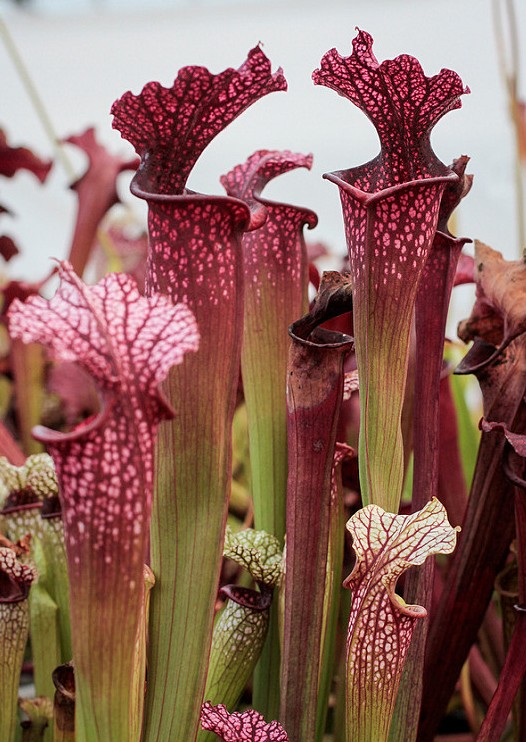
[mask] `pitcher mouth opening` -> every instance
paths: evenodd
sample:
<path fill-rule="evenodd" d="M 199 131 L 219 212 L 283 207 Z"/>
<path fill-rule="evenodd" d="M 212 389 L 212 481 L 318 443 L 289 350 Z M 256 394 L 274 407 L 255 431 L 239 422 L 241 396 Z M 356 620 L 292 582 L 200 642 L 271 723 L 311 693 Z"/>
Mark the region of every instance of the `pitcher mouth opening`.
<path fill-rule="evenodd" d="M 164 194 L 146 191 L 140 187 L 134 179 L 130 186 L 130 190 L 133 195 L 149 203 L 190 205 L 194 203 L 204 202 L 226 210 L 237 210 L 236 217 L 236 221 L 243 225 L 243 231 L 246 231 L 250 223 L 251 214 L 248 206 L 243 200 L 228 196 L 202 194 L 186 189 L 180 194 Z"/>
<path fill-rule="evenodd" d="M 346 173 L 351 173 L 353 169 L 325 172 L 322 177 L 327 180 L 334 183 L 343 191 L 347 193 L 366 207 L 376 202 L 394 195 L 402 191 L 413 189 L 420 189 L 435 185 L 456 183 L 459 179 L 458 175 L 452 171 L 442 176 L 418 179 L 408 181 L 384 188 L 378 191 L 372 192 L 364 191 L 348 182 L 344 177 Z"/>

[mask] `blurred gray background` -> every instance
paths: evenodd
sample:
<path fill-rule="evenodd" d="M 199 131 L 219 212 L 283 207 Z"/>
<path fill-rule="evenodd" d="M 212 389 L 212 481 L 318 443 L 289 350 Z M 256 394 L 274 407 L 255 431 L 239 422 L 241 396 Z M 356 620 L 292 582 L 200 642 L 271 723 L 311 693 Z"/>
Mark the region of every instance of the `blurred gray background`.
<path fill-rule="evenodd" d="M 0 20 L 12 36 L 60 138 L 94 125 L 101 140 L 116 153 L 132 154 L 131 146 L 112 130 L 109 110 L 113 101 L 129 89 L 136 93 L 151 79 L 169 86 L 181 66 L 197 64 L 216 72 L 242 64 L 248 50 L 261 40 L 274 68 L 281 65 L 289 82 L 289 93 L 277 93 L 263 98 L 219 135 L 205 152 L 190 178 L 189 187 L 204 193 L 222 193 L 218 177 L 259 148 L 285 148 L 314 154 L 314 170 L 292 172 L 269 185 L 266 196 L 310 207 L 319 214 L 319 226 L 308 237 L 326 242 L 337 254 L 344 254 L 345 246 L 337 187 L 321 179 L 322 172 L 363 164 L 379 151 L 374 128 L 357 108 L 328 89 L 313 86 L 310 75 L 331 46 L 348 56 L 356 26 L 370 32 L 375 40 L 374 52 L 380 61 L 407 52 L 419 58 L 427 75 L 436 74 L 443 66 L 456 70 L 471 90 L 460 109 L 449 114 L 436 126 L 432 139 L 435 151 L 445 163 L 464 153 L 472 157 L 468 170 L 475 174 L 474 188 L 459 210 L 456 233 L 483 240 L 512 258 L 519 255 L 514 184 L 514 140 L 496 48 L 490 0 L 360 0 L 312 2 L 248 0 L 181 0 L 174 2 L 155 0 L 27 0 L 23 4 L 0 0 Z M 9 264 L 10 276 L 37 279 L 48 271 L 50 256 L 61 258 L 67 254 L 75 210 L 75 195 L 66 189 L 70 179 L 58 162 L 44 188 L 27 172 L 0 184 L 1 201 L 16 212 L 16 217 L 3 217 L 0 230 L 15 236 L 23 253 Z M 12 145 L 30 145 L 40 156 L 53 156 L 52 146 L 0 38 L 0 123 Z M 145 222 L 144 205 L 131 197 L 128 190 L 131 173 L 124 173 L 119 184 L 123 206 L 114 207 L 114 216 L 133 213 L 140 224 Z M 85 164 L 79 151 L 70 146 L 67 151 L 79 176 Z M 518 11 L 518 29 L 526 29 L 526 3 Z"/>

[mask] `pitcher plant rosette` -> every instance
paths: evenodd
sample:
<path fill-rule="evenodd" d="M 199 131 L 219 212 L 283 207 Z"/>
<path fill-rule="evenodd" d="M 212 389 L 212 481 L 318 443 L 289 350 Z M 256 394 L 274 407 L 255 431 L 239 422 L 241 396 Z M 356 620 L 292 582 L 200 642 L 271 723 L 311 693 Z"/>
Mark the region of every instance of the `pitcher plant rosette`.
<path fill-rule="evenodd" d="M 198 193 L 186 185 L 196 162 L 213 139 L 255 102 L 288 86 L 258 44 L 240 66 L 215 74 L 200 66 L 183 67 L 168 87 L 149 81 L 138 94 L 126 92 L 112 105 L 113 125 L 134 150 L 117 156 L 102 146 L 93 129 L 60 140 L 86 153 L 89 167 L 73 186 L 79 203 L 68 261 L 58 264 L 59 288 L 51 300 L 41 297 L 48 281 L 4 281 L 0 363 L 0 742 L 272 742 L 431 742 L 459 694 L 470 738 L 482 742 L 525 737 L 526 617 L 526 267 L 475 240 L 475 258 L 460 254 L 469 238 L 455 236 L 450 217 L 472 187 L 465 154 L 445 166 L 430 147 L 431 130 L 469 91 L 449 68 L 427 78 L 416 58 L 406 54 L 378 62 L 369 33 L 359 30 L 348 58 L 333 49 L 325 54 L 312 79 L 351 101 L 370 119 L 379 137 L 380 153 L 368 163 L 324 175 L 339 187 L 349 264 L 322 273 L 302 234 L 318 224 L 314 210 L 267 198 L 275 179 L 301 167 L 306 179 L 314 157 L 294 151 L 292 142 L 261 142 L 251 157 L 235 159 L 212 184 L 227 195 Z M 131 262 L 144 287 L 123 273 L 111 273 L 92 286 L 78 275 L 129 264 L 133 235 L 104 227 L 106 214 L 118 201 L 117 177 L 135 167 L 130 192 L 148 205 L 147 225 Z M 459 338 L 472 344 L 453 375 L 443 357 L 461 359 L 460 345 L 444 346 L 452 286 L 467 282 L 477 285 L 474 311 L 459 325 Z M 8 145 L 0 129 L 0 177 L 27 168 L 44 182 L 51 164 Z M 496 606 L 495 581 L 504 592 L 507 574 L 519 605 Z M 465 374 L 474 374 L 481 390 L 481 411 L 473 405 Z M 17 704 L 19 689 L 29 675 L 37 697 Z M 0 239 L 6 262 L 15 254 L 15 245 Z M 89 263 L 98 241 L 106 260 Z"/>

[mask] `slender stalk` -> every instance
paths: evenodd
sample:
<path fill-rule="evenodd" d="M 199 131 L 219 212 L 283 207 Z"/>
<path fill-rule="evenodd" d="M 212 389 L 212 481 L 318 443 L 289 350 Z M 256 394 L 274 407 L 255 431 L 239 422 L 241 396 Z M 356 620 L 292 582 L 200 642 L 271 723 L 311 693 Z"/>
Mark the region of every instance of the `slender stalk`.
<path fill-rule="evenodd" d="M 412 513 L 420 510 L 434 497 L 438 497 L 440 424 L 440 381 L 443 365 L 444 341 L 449 303 L 461 249 L 467 240 L 454 238 L 447 230 L 447 224 L 454 209 L 471 187 L 471 177 L 464 176 L 468 158 L 463 157 L 453 163 L 451 168 L 460 178 L 446 188 L 441 201 L 437 231 L 418 286 L 415 304 L 416 356 L 415 364 L 414 455 L 412 499 Z M 420 622 L 413 636 L 398 696 L 392 733 L 393 741 L 404 736 L 406 742 L 416 739 L 422 691 L 422 679 L 428 622 Z M 432 600 L 434 568 L 433 560 L 428 560 L 422 568 L 408 572 L 403 596 L 407 603 L 422 605 L 429 612 Z"/>
<path fill-rule="evenodd" d="M 61 664 L 72 660 L 71 624 L 70 617 L 70 596 L 63 519 L 58 495 L 53 495 L 45 498 L 42 509 L 40 526 L 38 530 L 38 536 L 42 546 L 48 577 L 46 586 L 58 608 L 58 613 L 57 617 L 61 651 Z"/>
<path fill-rule="evenodd" d="M 30 605 L 30 628 L 32 655 L 34 666 L 34 678 L 36 694 L 52 698 L 54 691 L 52 676 L 53 671 L 61 662 L 61 656 L 60 637 L 58 627 L 58 607 L 43 585 L 38 581 L 31 590 Z M 43 579 L 45 580 L 45 574 L 40 573 Z"/>
<path fill-rule="evenodd" d="M 242 242 L 245 287 L 243 343 L 241 360 L 243 384 L 248 420 L 252 490 L 255 527 L 273 534 L 282 542 L 285 534 L 287 471 L 287 420 L 284 381 L 286 375 L 289 340 L 287 328 L 307 310 L 307 259 L 303 230 L 305 225 L 313 229 L 318 219 L 310 210 L 262 199 L 261 191 L 271 179 L 298 167 L 311 168 L 312 157 L 285 151 L 261 151 L 257 152 L 221 179 L 229 196 L 244 199 L 263 225 L 244 234 Z M 267 362 L 261 365 L 261 354 L 265 355 Z"/>
<path fill-rule="evenodd" d="M 18 340 L 12 338 L 11 345 L 11 362 L 14 376 L 17 419 L 19 427 L 22 446 L 27 455 L 39 453 L 43 450 L 42 444 L 35 440 L 32 435 L 32 429 L 40 423 L 41 410 L 43 397 L 43 384 L 44 360 L 42 347 L 36 344 L 25 345 Z"/>
<path fill-rule="evenodd" d="M 510 451 L 506 450 L 504 466 L 507 475 L 515 486 L 514 493 L 518 572 L 518 604 L 514 607 L 517 613 L 513 633 L 497 688 L 477 738 L 477 742 L 496 742 L 501 739 L 508 716 L 526 675 L 526 481 L 524 477 L 524 468 L 526 452 L 526 435 L 514 436 L 516 442 L 512 440 L 512 444 L 519 454 L 514 456 L 515 462 L 511 463 Z M 506 426 L 496 425 L 500 428 L 504 427 L 505 436 L 510 440 Z M 494 426 L 490 422 L 489 431 Z"/>
<path fill-rule="evenodd" d="M 21 669 L 28 635 L 29 623 L 29 607 L 27 598 L 31 584 L 37 576 L 33 567 L 20 563 L 19 558 L 27 555 L 28 547 L 13 544 L 0 535 L 0 739 L 9 741 L 14 738 L 17 719 L 17 703 Z"/>
<path fill-rule="evenodd" d="M 431 739 L 444 711 L 463 663 L 480 627 L 492 593 L 495 579 L 505 560 L 513 533 L 513 502 L 510 486 L 503 475 L 500 464 L 503 443 L 483 433 L 474 477 L 457 553 L 453 559 L 441 599 L 430 628 L 424 678 L 423 706 L 418 740 Z M 526 349 L 514 343 L 515 347 L 501 359 L 499 366 L 500 383 L 492 394 L 494 401 L 486 415 L 492 419 L 507 420 L 511 427 L 526 423 L 526 419 L 518 415 L 518 399 L 522 399 L 526 385 Z M 450 618 L 452 614 L 457 618 L 455 632 L 450 632 Z M 491 370 L 486 374 L 478 372 L 479 379 L 491 379 Z M 499 529 L 493 528 L 498 520 Z"/>
<path fill-rule="evenodd" d="M 289 356 L 287 395 L 288 417 L 289 475 L 287 493 L 287 536 L 280 718 L 292 742 L 314 742 L 316 734 L 318 689 L 323 650 L 324 609 L 331 516 L 331 485 L 338 418 L 343 396 L 343 364 L 345 356 L 352 348 L 352 339 L 342 334 L 316 328 L 316 324 L 322 321 L 315 305 L 311 313 L 292 325 L 289 332 L 292 340 Z M 324 274 L 317 304 L 324 304 L 334 291 L 331 284 L 335 274 Z M 349 294 L 347 311 L 351 303 Z"/>
<path fill-rule="evenodd" d="M 145 564 L 143 573 L 144 587 L 140 617 L 138 624 L 135 651 L 135 659 L 133 675 L 133 694 L 135 698 L 135 711 L 133 715 L 136 726 L 132 731 L 134 739 L 140 740 L 141 736 L 144 713 L 146 682 L 147 648 L 150 598 L 151 592 L 155 585 L 155 578 L 153 573 L 149 567 Z"/>
<path fill-rule="evenodd" d="M 303 230 L 305 226 L 313 229 L 318 219 L 310 210 L 262 199 L 261 192 L 269 180 L 298 167 L 311 168 L 312 157 L 286 151 L 260 150 L 221 179 L 229 195 L 243 199 L 253 210 L 252 221 L 265 221 L 257 228 L 243 235 L 244 293 L 244 322 L 241 367 L 248 421 L 251 479 L 255 527 L 273 534 L 283 543 L 285 530 L 287 475 L 287 422 L 285 384 L 289 341 L 287 327 L 307 310 L 307 259 Z M 253 705 L 267 718 L 276 718 L 279 712 L 280 692 L 279 684 L 280 640 L 275 607 L 271 613 L 269 634 L 254 676 Z M 262 354 L 267 361 L 261 364 Z"/>
<path fill-rule="evenodd" d="M 353 318 L 360 386 L 360 422 L 359 455 L 361 490 L 364 503 L 375 502 L 393 512 L 397 512 L 403 484 L 404 464 L 401 421 L 412 318 L 418 283 L 435 232 L 441 195 L 446 183 L 445 179 L 431 179 L 404 184 L 373 195 L 362 192 L 346 183 L 341 174 L 331 174 L 326 177 L 339 186 L 345 218 L 347 239 L 354 269 Z M 386 224 L 395 225 L 396 235 L 411 235 L 411 241 L 391 255 L 386 255 L 380 245 Z M 431 217 L 423 225 L 422 244 L 407 227 L 414 223 L 410 215 L 425 211 Z M 388 284 L 384 274 L 395 277 Z M 357 250 L 357 239 L 363 242 Z M 389 267 L 392 263 L 394 274 Z"/>
<path fill-rule="evenodd" d="M 486 706 L 488 706 L 495 691 L 497 686 L 497 680 L 482 654 L 480 648 L 474 644 L 470 651 L 468 661 L 469 669 L 472 685 L 476 688 L 478 695 Z M 481 720 L 479 711 L 477 720 L 478 728 L 480 728 Z"/>
<path fill-rule="evenodd" d="M 463 465 L 457 408 L 452 386 L 452 380 L 448 373 L 440 382 L 440 429 L 438 487 L 438 497 L 444 504 L 452 522 L 462 524 L 468 498 L 468 490 Z"/>
<path fill-rule="evenodd" d="M 199 352 L 183 372 L 172 371 L 164 388 L 169 399 L 177 402 L 179 413 L 175 421 L 161 430 L 156 453 L 156 487 L 151 534 L 151 563 L 157 582 L 151 603 L 149 665 L 145 729 L 146 742 L 168 739 L 175 735 L 191 742 L 197 734 L 210 648 L 231 477 L 231 429 L 238 384 L 243 322 L 243 270 L 240 235 L 249 226 L 250 210 L 238 199 L 203 196 L 186 190 L 186 180 L 202 150 L 231 121 L 264 94 L 287 88 L 281 69 L 272 74 L 270 63 L 259 47 L 255 47 L 240 68 L 213 75 L 202 67 L 183 67 L 170 89 L 155 82 L 148 83 L 140 94 L 125 93 L 113 106 L 114 124 L 141 156 L 141 164 L 132 184 L 132 193 L 148 201 L 150 250 L 147 267 L 146 294 L 164 293 L 189 305 L 195 312 L 201 335 Z"/>
<path fill-rule="evenodd" d="M 344 58 L 334 49 L 327 52 L 313 76 L 315 83 L 330 87 L 360 107 L 376 127 L 382 148 L 377 157 L 362 166 L 330 173 L 323 176 L 339 186 L 353 283 L 353 322 L 360 387 L 360 410 L 359 463 L 361 493 L 364 504 L 376 503 L 390 511 L 398 512 L 404 477 L 404 451 L 401 422 L 408 365 L 409 340 L 418 284 L 432 244 L 438 222 L 440 202 L 446 185 L 458 182 L 458 176 L 436 158 L 429 143 L 430 131 L 438 119 L 452 108 L 460 106 L 459 96 L 466 91 L 456 73 L 445 69 L 432 79 L 426 78 L 418 61 L 406 55 L 379 64 L 372 51 L 373 37 L 360 30 L 353 41 L 353 54 Z M 432 91 L 440 77 L 444 94 L 437 97 Z"/>
<path fill-rule="evenodd" d="M 497 742 L 501 740 L 514 698 L 519 690 L 523 679 L 526 673 L 526 618 L 525 609 L 518 607 L 515 628 L 510 645 L 502 671 L 498 686 L 476 740 L 480 742 Z"/>
<path fill-rule="evenodd" d="M 201 334 L 199 350 L 185 366 L 172 370 L 163 389 L 169 400 L 178 401 L 178 418 L 160 429 L 156 459 L 156 496 L 153 504 L 151 538 L 151 566 L 157 580 L 150 611 L 149 678 L 147 694 L 145 738 L 148 742 L 168 738 L 176 734 L 189 741 L 196 736 L 211 643 L 215 601 L 218 587 L 231 476 L 231 428 L 237 392 L 242 331 L 242 280 L 241 231 L 248 221 L 248 209 L 242 202 L 225 198 L 181 196 L 171 202 L 150 202 L 150 227 L 159 238 L 152 246 L 155 257 L 150 259 L 147 293 L 166 292 L 175 299 L 184 300 L 194 309 Z M 198 224 L 201 239 L 191 238 Z"/>
<path fill-rule="evenodd" d="M 342 484 L 342 464 L 344 460 L 355 455 L 354 450 L 345 444 L 336 442 L 332 474 L 330 513 L 330 524 L 326 571 L 326 578 L 323 615 L 322 642 L 317 709 L 316 740 L 323 740 L 327 719 L 329 698 L 334 678 L 335 654 L 338 621 L 341 603 L 340 598 L 342 591 L 341 587 L 344 550 L 345 524 Z"/>
<path fill-rule="evenodd" d="M 509 483 L 504 476 L 500 462 L 504 443 L 488 433 L 483 433 L 458 551 L 453 558 L 444 589 L 430 628 L 424 678 L 424 689 L 419 738 L 422 742 L 432 739 L 451 695 L 457 678 L 483 620 L 493 589 L 495 579 L 503 566 L 514 530 L 513 500 Z M 487 420 L 503 422 L 510 430 L 521 430 L 526 423 L 522 402 L 526 387 L 526 357 L 524 307 L 524 289 L 526 274 L 523 261 L 504 261 L 501 255 L 477 242 L 475 256 L 477 268 L 477 299 L 470 317 L 460 325 L 459 334 L 466 341 L 474 339 L 474 344 L 456 372 L 475 373 L 482 389 L 485 416 Z M 450 624 L 452 614 L 456 621 L 455 631 L 451 633 Z"/>
<path fill-rule="evenodd" d="M 515 607 L 518 603 L 518 567 L 516 561 L 507 565 L 497 577 L 495 588 L 499 596 L 501 616 L 501 628 L 505 653 L 508 653 L 515 626 L 517 614 Z M 523 722 L 525 710 L 526 695 L 523 681 L 523 687 L 513 703 L 512 712 L 514 735 L 514 740 L 520 741 L 520 729 Z M 495 687 L 488 701 L 488 706 L 496 689 Z"/>

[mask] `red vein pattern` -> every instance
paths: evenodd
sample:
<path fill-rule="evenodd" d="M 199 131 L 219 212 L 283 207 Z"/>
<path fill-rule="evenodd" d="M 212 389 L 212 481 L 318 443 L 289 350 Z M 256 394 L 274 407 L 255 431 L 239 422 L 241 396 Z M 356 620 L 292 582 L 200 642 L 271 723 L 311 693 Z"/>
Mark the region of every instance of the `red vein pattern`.
<path fill-rule="evenodd" d="M 112 274 L 93 287 L 85 286 L 67 263 L 60 264 L 61 285 L 55 297 L 49 301 L 33 296 L 23 304 L 15 300 L 9 312 L 10 334 L 24 342 L 39 342 L 51 348 L 60 360 L 77 362 L 94 377 L 103 398 L 103 411 L 66 434 L 40 427 L 35 430 L 36 437 L 47 444 L 55 463 L 63 505 L 71 594 L 73 645 L 78 694 L 78 714 L 84 724 L 96 724 L 100 739 L 126 739 L 131 707 L 125 684 L 132 678 L 133 654 L 143 587 L 143 565 L 146 555 L 153 480 L 153 446 L 158 422 L 174 414 L 157 387 L 172 365 L 181 363 L 185 354 L 198 348 L 198 335 L 195 319 L 187 306 L 173 304 L 167 297 L 157 295 L 148 299 L 141 297 L 134 281 L 126 275 Z"/>
<path fill-rule="evenodd" d="M 414 454 L 413 511 L 420 509 L 425 503 L 438 494 L 439 403 L 445 331 L 451 293 L 457 273 L 457 267 L 463 246 L 471 240 L 464 238 L 455 238 L 448 230 L 448 222 L 454 210 L 471 189 L 473 176 L 464 174 L 469 158 L 463 155 L 452 163 L 451 169 L 459 178 L 445 187 L 440 206 L 437 228 L 428 258 L 424 266 L 418 288 L 415 306 L 416 360 L 415 398 L 417 402 L 414 415 Z"/>
<path fill-rule="evenodd" d="M 206 702 L 202 705 L 201 722 L 203 729 L 212 731 L 225 742 L 288 742 L 289 738 L 281 725 L 276 721 L 267 723 L 257 711 L 249 709 L 242 713 L 229 713 L 223 703 L 213 707 L 210 703 Z"/>
<path fill-rule="evenodd" d="M 441 196 L 448 179 L 438 181 L 421 180 L 369 196 L 336 180 L 340 189 L 353 285 L 353 321 L 360 385 L 361 423 L 360 466 L 364 502 L 375 502 L 394 512 L 398 510 L 398 500 L 401 490 L 403 469 L 400 422 L 411 323 L 419 279 L 429 254 L 436 230 Z"/>
<path fill-rule="evenodd" d="M 436 158 L 431 148 L 429 137 L 431 129 L 445 113 L 461 106 L 460 95 L 468 93 L 457 73 L 447 69 L 430 78 L 426 77 L 418 60 L 407 54 L 379 63 L 372 52 L 373 39 L 366 31 L 359 31 L 353 42 L 353 53 L 345 59 L 333 48 L 323 57 L 319 69 L 313 73 L 313 82 L 330 88 L 350 100 L 365 113 L 375 126 L 380 139 L 381 153 L 376 159 L 352 172 L 354 186 L 371 193 L 406 181 L 448 175 L 448 168 Z"/>
<path fill-rule="evenodd" d="M 229 196 L 245 200 L 252 211 L 259 208 L 261 215 L 256 224 L 259 228 L 246 233 L 243 238 L 244 268 L 248 305 L 245 310 L 245 319 L 252 320 L 263 312 L 260 324 L 267 324 L 274 328 L 274 336 L 281 331 L 282 335 L 287 337 L 287 327 L 303 311 L 307 277 L 307 257 L 302 231 L 305 224 L 310 230 L 317 225 L 317 216 L 308 209 L 261 199 L 261 191 L 271 179 L 299 167 L 310 169 L 312 165 L 312 156 L 286 151 L 274 151 L 260 150 L 251 155 L 244 164 L 238 166 L 220 179 Z M 279 317 L 267 317 L 275 301 L 280 305 Z M 272 293 L 271 306 L 265 305 L 263 295 L 265 291 Z M 273 318 L 281 320 L 280 327 L 276 328 Z M 246 340 L 250 338 L 251 332 L 245 332 Z M 294 306 L 289 306 L 292 300 Z"/>
<path fill-rule="evenodd" d="M 346 59 L 333 49 L 323 57 L 320 68 L 313 73 L 314 82 L 332 88 L 362 109 L 374 124 L 380 138 L 381 150 L 377 158 L 362 166 L 324 175 L 339 186 L 353 283 L 353 321 L 360 384 L 361 429 L 359 455 L 362 496 L 365 503 L 375 502 L 397 513 L 403 478 L 402 439 L 400 421 L 406 375 L 409 336 L 418 282 L 427 259 L 437 227 L 441 198 L 447 183 L 457 181 L 459 177 L 437 159 L 432 150 L 429 138 L 432 127 L 447 111 L 460 106 L 459 96 L 466 92 L 457 74 L 447 69 L 432 78 L 425 77 L 418 61 L 406 54 L 379 64 L 372 51 L 373 40 L 367 32 L 359 31 L 353 42 L 353 53 Z"/>
<path fill-rule="evenodd" d="M 440 385 L 443 363 L 443 351 L 447 317 L 451 293 L 457 273 L 457 267 L 463 246 L 471 240 L 464 238 L 455 238 L 448 230 L 448 222 L 454 210 L 471 189 L 473 176 L 464 174 L 469 158 L 463 156 L 452 162 L 451 169 L 459 178 L 445 187 L 440 206 L 436 233 L 419 282 L 415 306 L 416 352 L 416 363 L 415 398 L 417 402 L 414 415 L 414 454 L 413 511 L 420 509 L 425 503 L 438 494 L 439 405 Z"/>
<path fill-rule="evenodd" d="M 310 170 L 312 165 L 312 155 L 306 155 L 285 150 L 259 150 L 254 153 L 242 164 L 236 166 L 227 174 L 221 177 L 220 181 L 229 195 L 244 200 L 252 201 L 254 199 L 259 199 L 262 191 L 269 181 L 296 168 L 303 167 Z"/>
<path fill-rule="evenodd" d="M 413 418 L 414 469 L 411 512 L 419 511 L 431 498 L 439 495 L 440 382 L 443 365 L 445 331 L 450 298 L 455 279 L 457 266 L 463 245 L 471 240 L 454 237 L 448 230 L 448 222 L 453 211 L 472 186 L 472 176 L 464 174 L 469 158 L 463 156 L 452 162 L 451 169 L 458 176 L 458 180 L 447 185 L 442 196 L 436 232 L 418 287 L 415 305 L 415 323 L 416 341 L 414 390 L 415 406 Z M 398 707 L 395 715 L 399 733 L 403 734 L 402 730 L 417 729 L 420 711 L 427 622 L 418 626 L 412 641 L 405 674 L 397 701 Z M 406 601 L 420 604 L 427 609 L 431 606 L 434 565 L 431 560 L 423 570 L 414 570 L 407 576 L 404 595 Z"/>
<path fill-rule="evenodd" d="M 152 597 L 150 624 L 154 639 L 150 644 L 150 679 L 146 716 L 146 735 L 156 740 L 177 736 L 187 739 L 195 738 L 205 683 L 231 475 L 231 426 L 238 384 L 243 315 L 243 273 L 240 235 L 250 224 L 250 209 L 240 200 L 228 197 L 207 197 L 184 189 L 189 173 L 204 148 L 229 123 L 253 103 L 270 92 L 287 89 L 281 69 L 272 74 L 270 62 L 259 47 L 255 47 L 238 70 L 229 69 L 215 76 L 203 67 L 183 67 L 170 89 L 149 82 L 138 97 L 128 92 L 112 106 L 114 125 L 141 155 L 141 164 L 131 186 L 132 193 L 148 201 L 150 249 L 146 273 L 146 295 L 161 292 L 188 304 L 195 313 L 201 332 L 200 349 L 188 366 L 172 371 L 165 388 L 170 399 L 180 399 L 178 419 L 163 429 L 158 445 L 157 494 L 152 522 L 151 565 L 159 580 Z M 192 588 L 199 569 L 199 589 Z"/>
<path fill-rule="evenodd" d="M 291 227 L 287 228 L 287 216 L 293 226 L 296 221 L 300 221 L 300 229 L 306 223 L 311 229 L 317 224 L 317 217 L 309 210 L 261 199 L 261 192 L 270 180 L 299 167 L 312 168 L 312 155 L 282 151 L 258 150 L 242 164 L 238 165 L 220 179 L 228 195 L 246 201 L 251 208 L 252 214 L 250 229 L 260 228 L 256 237 L 260 240 L 259 252 L 264 252 L 266 240 L 263 236 L 268 231 L 277 236 L 270 223 L 277 221 L 285 232 L 289 232 Z M 284 250 L 282 246 L 280 251 L 275 243 L 276 256 Z M 264 262 L 264 256 L 260 255 L 260 262 Z M 247 235 L 244 241 L 246 250 Z"/>
<path fill-rule="evenodd" d="M 248 209 L 243 203 L 228 198 L 183 196 L 172 202 L 156 202 L 153 195 L 149 201 L 149 224 L 150 250 L 148 258 L 146 278 L 146 294 L 164 293 L 191 306 L 199 321 L 209 321 L 211 312 L 228 311 L 224 308 L 234 301 L 239 288 L 240 254 L 241 232 L 248 224 Z"/>
<path fill-rule="evenodd" d="M 243 235 L 244 292 L 244 336 L 241 363 L 249 426 L 249 435 L 252 466 L 252 482 L 256 527 L 270 532 L 282 541 L 284 536 L 287 471 L 286 438 L 286 404 L 284 383 L 289 343 L 288 326 L 306 311 L 307 293 L 307 259 L 303 227 L 314 228 L 318 217 L 308 209 L 261 199 L 261 191 L 271 179 L 299 167 L 311 169 L 312 156 L 293 152 L 260 150 L 220 179 L 228 195 L 245 200 L 252 212 L 252 224 L 263 225 Z M 262 355 L 267 359 L 265 364 L 261 364 Z"/>
<path fill-rule="evenodd" d="M 348 737 L 359 742 L 372 739 L 382 742 L 388 739 L 391 719 L 402 670 L 416 620 L 427 616 L 427 611 L 419 605 L 408 605 L 395 593 L 396 581 L 411 566 L 422 564 L 431 554 L 452 552 L 456 544 L 457 531 L 448 522 L 445 510 L 436 497 L 421 510 L 409 516 L 392 515 L 375 505 L 370 505 L 357 512 L 347 523 L 347 528 L 352 535 L 356 561 L 353 571 L 343 584 L 352 590 L 352 601 L 347 640 L 347 723 Z"/>
<path fill-rule="evenodd" d="M 420 352 L 417 344 L 417 363 L 428 361 L 427 367 L 417 371 L 417 375 L 430 379 L 429 388 L 423 394 L 431 393 L 431 387 L 435 390 L 436 400 L 438 406 L 438 383 L 442 370 L 444 337 L 450 297 L 453 286 L 457 284 L 457 269 L 463 246 L 472 240 L 465 238 L 455 238 L 448 230 L 448 222 L 454 210 L 471 189 L 473 176 L 464 174 L 469 159 L 465 155 L 452 162 L 451 169 L 458 177 L 457 181 L 448 184 L 444 190 L 440 206 L 437 229 L 428 258 L 424 266 L 418 288 L 416 303 L 416 323 L 417 343 L 421 344 Z M 465 281 L 465 276 L 460 274 L 458 281 Z M 463 261 L 463 271 L 466 272 L 466 261 Z M 437 446 L 433 443 L 428 446 L 433 449 Z M 436 482 L 436 472 L 431 478 Z M 421 502 L 417 507 L 421 507 L 425 503 Z M 431 491 L 429 496 L 437 494 Z M 430 367 L 429 363 L 433 364 L 434 368 Z M 429 470 L 433 467 L 423 467 Z"/>
<path fill-rule="evenodd" d="M 113 104 L 111 111 L 114 116 L 113 126 L 119 130 L 124 138 L 131 142 L 143 161 L 135 179 L 142 190 L 165 194 L 181 194 L 184 190 L 188 176 L 199 156 L 213 138 L 255 101 L 271 92 L 286 90 L 287 84 L 280 68 L 272 75 L 269 60 L 258 45 L 248 53 L 246 61 L 236 70 L 230 68 L 217 75 L 211 74 L 206 68 L 194 66 L 181 68 L 172 88 L 165 88 L 157 82 L 148 83 L 137 97 L 129 91 Z"/>
<path fill-rule="evenodd" d="M 200 704 L 206 681 L 206 660 L 196 661 L 196 653 L 209 653 L 231 474 L 231 427 L 238 383 L 243 321 L 243 290 L 241 235 L 249 220 L 249 209 L 240 201 L 226 197 L 176 196 L 167 201 L 157 201 L 149 195 L 149 223 L 150 245 L 146 277 L 146 295 L 165 293 L 177 300 L 186 302 L 195 313 L 201 332 L 200 348 L 189 363 L 172 371 L 164 388 L 169 399 L 178 400 L 178 417 L 172 424 L 163 427 L 159 439 L 156 477 L 159 482 L 152 520 L 151 564 L 159 582 L 151 598 L 150 629 L 159 639 L 150 643 L 151 694 L 147 696 L 147 726 L 156 729 L 160 739 L 176 734 L 192 740 L 197 730 Z M 191 589 L 197 568 L 200 572 L 200 590 Z M 185 631 L 196 637 L 195 644 L 185 635 Z"/>

